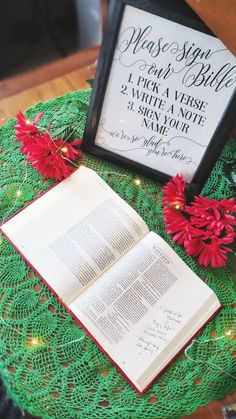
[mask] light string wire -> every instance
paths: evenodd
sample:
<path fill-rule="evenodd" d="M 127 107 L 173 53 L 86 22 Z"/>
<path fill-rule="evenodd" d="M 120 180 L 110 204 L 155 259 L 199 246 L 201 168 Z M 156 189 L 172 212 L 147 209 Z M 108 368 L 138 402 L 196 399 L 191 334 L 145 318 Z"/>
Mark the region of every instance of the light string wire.
<path fill-rule="evenodd" d="M 80 125 L 76 126 L 68 136 L 63 140 L 62 140 L 63 142 L 61 146 L 59 147 L 57 147 L 58 146 L 54 143 L 59 139 L 55 139 L 51 137 L 50 132 L 46 129 L 45 128 L 45 132 L 47 132 L 55 146 L 56 146 L 57 149 L 58 150 L 63 151 L 61 150 L 65 143 L 66 145 L 67 141 L 78 129 L 81 130 L 80 126 L 78 126 Z"/>
<path fill-rule="evenodd" d="M 200 364 L 213 366 L 215 368 L 219 371 L 233 379 L 236 380 L 236 375 L 233 375 L 226 371 L 222 368 L 212 362 L 208 361 L 203 361 L 195 359 L 188 355 L 188 351 L 193 347 L 194 343 L 203 344 L 210 342 L 213 342 L 224 339 L 225 338 L 231 336 L 231 330 L 229 330 L 229 331 L 224 334 L 226 335 L 222 335 L 218 337 L 214 338 L 205 339 L 204 341 L 201 341 L 197 339 L 193 339 L 193 340 L 190 345 L 186 348 L 185 347 L 184 353 L 186 357 L 186 358 L 195 363 L 199 363 Z"/>
<path fill-rule="evenodd" d="M 24 335 L 24 334 L 15 328 L 10 325 L 1 317 L 0 318 L 0 322 L 1 322 L 6 326 L 11 329 L 18 334 L 22 335 L 23 337 Z"/>
<path fill-rule="evenodd" d="M 13 204 L 8 210 L 6 214 L 1 222 L 2 223 L 4 223 L 12 214 L 12 212 L 16 206 L 18 201 L 20 198 L 22 193 L 21 189 L 23 185 L 27 182 L 28 177 L 27 162 L 25 159 L 24 163 L 24 167 L 26 171 L 25 175 L 22 182 L 20 184 L 18 188 L 18 190 L 16 190 L 16 198 L 13 203 Z M 6 192 L 5 193 L 6 195 Z"/>
<path fill-rule="evenodd" d="M 220 367 L 211 362 L 205 361 L 199 361 L 192 358 L 188 355 L 188 351 L 191 349 L 195 342 L 202 344 L 207 343 L 211 341 L 216 341 L 222 339 L 231 334 L 231 330 L 224 335 L 214 338 L 200 341 L 194 338 L 190 345 L 186 348 L 184 352 L 186 357 L 191 361 L 197 363 L 207 364 L 213 366 L 217 369 L 222 372 L 226 375 L 236 380 L 236 376 L 233 375 L 225 371 Z M 17 193 L 17 196 L 12 206 L 9 210 L 4 218 L 4 223 L 8 217 L 17 204 L 17 203 L 22 193 Z M 77 168 L 81 167 L 83 165 L 79 165 L 69 159 L 62 154 L 61 146 L 56 148 L 60 151 L 60 156 L 71 164 Z M 32 346 L 43 346 L 47 343 L 42 341 L 37 338 L 31 337 Z M 79 338 L 57 346 L 61 348 L 70 344 L 79 342 L 85 338 L 85 334 Z M 10 328 L 17 333 L 23 336 L 25 335 L 15 328 L 9 325 L 4 319 L 0 317 L 0 321 L 6 326 Z M 20 188 L 26 183 L 28 177 L 27 162 L 25 159 L 25 165 L 26 173 L 24 178 L 19 187 Z M 106 174 L 111 174 L 121 177 L 128 177 L 128 175 L 119 173 L 114 171 L 106 171 Z M 72 134 L 80 128 L 79 124 L 68 136 L 63 142 L 63 146 Z M 133 179 L 133 181 L 137 186 L 141 186 L 141 179 Z M 54 143 L 55 139 L 50 136 Z M 50 135 L 46 128 L 46 132 Z M 17 192 L 21 192 L 20 189 Z"/>
<path fill-rule="evenodd" d="M 123 174 L 118 172 L 112 171 L 98 171 L 100 170 L 96 171 L 100 176 L 104 175 L 104 173 L 108 175 L 114 175 L 120 177 L 126 178 L 130 177 L 126 174 Z M 140 190 L 144 191 L 145 189 L 141 186 L 142 182 L 139 178 L 136 178 L 132 180 L 133 184 L 134 184 L 140 188 Z M 61 154 L 60 154 L 62 158 L 66 160 L 77 168 L 83 167 L 85 165 L 81 164 L 79 165 L 69 159 Z"/>
<path fill-rule="evenodd" d="M 231 335 L 231 330 L 224 335 L 215 338 L 205 339 L 204 342 L 194 338 L 190 345 L 186 349 L 185 347 L 184 353 L 187 359 L 194 363 L 199 363 L 204 365 L 208 365 L 212 366 L 225 375 L 235 380 L 236 380 L 236 375 L 233 375 L 226 371 L 222 368 L 212 362 L 206 361 L 200 361 L 195 359 L 188 355 L 188 351 L 193 347 L 194 343 L 203 344 L 210 342 L 215 342 L 219 340 L 225 339 Z M 48 342 L 39 337 L 33 337 L 26 339 L 29 345 L 28 349 L 31 349 L 37 347 L 41 348 L 46 345 L 49 346 L 47 344 Z M 58 345 L 57 348 L 62 348 L 69 345 L 80 342 L 84 339 L 86 335 L 84 333 L 80 338 L 71 340 L 71 341 Z M 24 334 L 18 330 L 7 323 L 4 319 L 0 317 L 0 322 L 1 322 L 19 335 L 24 336 Z"/>
<path fill-rule="evenodd" d="M 124 178 L 128 178 L 129 177 L 127 174 L 123 174 L 118 172 L 112 171 L 107 171 L 107 170 L 102 172 L 102 171 L 97 170 L 97 173 L 101 176 L 105 175 L 104 174 L 104 173 L 108 175 L 113 175 Z M 145 190 L 141 185 L 142 185 L 142 181 L 138 178 L 134 178 L 132 181 L 133 184 L 137 187 L 138 187 L 144 194 Z M 60 154 L 60 155 L 63 159 L 67 161 L 71 164 L 78 169 L 81 167 L 85 166 L 82 164 L 79 165 L 72 161 L 66 157 L 61 153 Z"/>
<path fill-rule="evenodd" d="M 48 342 L 49 341 L 43 341 L 45 340 L 39 337 L 33 336 L 32 337 L 27 339 L 27 342 L 32 344 L 32 346 L 39 347 L 45 346 Z M 11 329 L 12 330 L 16 333 L 24 337 L 25 337 L 24 333 L 20 332 L 17 328 L 13 327 L 8 323 L 1 317 L 0 318 L 0 322 L 2 322 L 6 327 Z M 71 340 L 71 341 L 61 344 L 56 347 L 60 348 L 70 345 L 73 343 L 75 343 L 79 342 L 84 339 L 86 335 L 85 334 L 80 337 L 81 338 Z"/>

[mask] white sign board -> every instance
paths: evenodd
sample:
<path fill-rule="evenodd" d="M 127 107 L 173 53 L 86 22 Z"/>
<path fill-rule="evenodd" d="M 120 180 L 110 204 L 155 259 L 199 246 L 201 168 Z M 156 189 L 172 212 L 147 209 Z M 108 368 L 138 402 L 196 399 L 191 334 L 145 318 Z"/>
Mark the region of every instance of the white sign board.
<path fill-rule="evenodd" d="M 171 176 L 178 173 L 183 175 L 187 182 L 191 181 L 233 94 L 236 80 L 236 59 L 217 38 L 131 6 L 126 4 L 124 11 L 109 76 L 94 144 L 102 148 Z"/>

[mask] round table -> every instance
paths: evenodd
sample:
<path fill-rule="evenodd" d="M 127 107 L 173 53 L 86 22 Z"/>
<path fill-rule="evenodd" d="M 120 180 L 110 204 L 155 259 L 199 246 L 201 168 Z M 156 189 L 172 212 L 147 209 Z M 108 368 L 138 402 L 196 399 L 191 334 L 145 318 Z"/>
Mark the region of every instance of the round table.
<path fill-rule="evenodd" d="M 165 239 L 198 276 L 204 280 L 215 292 L 223 305 L 223 309 L 214 319 L 210 321 L 188 350 L 181 354 L 165 371 L 145 394 L 141 396 L 137 394 L 105 356 L 77 324 L 3 236 L 0 236 L 0 311 L 1 336 L 0 345 L 0 371 L 10 395 L 18 406 L 44 418 L 100 418 L 128 418 L 137 419 L 166 418 L 173 419 L 190 413 L 212 400 L 220 398 L 236 389 L 236 364 L 235 360 L 236 342 L 236 259 L 235 254 L 230 255 L 226 268 L 214 269 L 200 267 L 195 260 L 187 256 L 181 247 L 176 246 L 166 232 L 163 220 L 161 200 L 162 183 L 139 176 L 141 183 L 134 181 L 137 174 L 85 154 L 83 164 L 94 169 L 116 192 L 139 212 L 151 230 L 155 231 Z M 15 142 L 14 128 L 15 120 L 10 120 L 0 130 L 0 222 L 4 221 L 30 201 L 52 185 L 53 181 L 43 179 L 26 161 L 20 150 L 20 144 Z M 44 117 L 39 121 L 43 128 L 50 126 L 50 130 L 55 136 L 64 138 L 72 133 L 78 137 L 82 135 L 90 96 L 90 90 L 71 93 L 63 97 L 39 104 L 27 112 L 27 117 L 31 119 L 40 111 L 44 113 Z M 208 198 L 229 198 L 235 194 L 225 174 L 225 160 L 231 158 L 235 149 L 235 142 L 228 141 L 202 192 Z"/>

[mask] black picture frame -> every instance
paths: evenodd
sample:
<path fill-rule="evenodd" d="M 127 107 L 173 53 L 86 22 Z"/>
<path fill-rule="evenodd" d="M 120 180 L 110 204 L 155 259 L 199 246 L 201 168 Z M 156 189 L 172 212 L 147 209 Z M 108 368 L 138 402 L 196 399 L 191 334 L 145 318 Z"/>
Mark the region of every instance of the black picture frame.
<path fill-rule="evenodd" d="M 119 155 L 96 145 L 95 140 L 108 81 L 113 59 L 114 53 L 125 8 L 128 5 L 146 12 L 159 16 L 208 35 L 215 36 L 210 30 L 183 0 L 111 0 L 109 10 L 108 16 L 96 72 L 84 134 L 83 146 L 82 147 L 84 151 L 114 163 L 119 164 L 129 169 L 160 180 L 167 181 L 171 176 L 142 164 Z M 226 141 L 229 137 L 233 126 L 235 122 L 236 110 L 236 95 L 235 89 L 228 104 L 225 109 L 221 118 L 217 123 L 215 131 L 210 139 L 206 150 L 190 183 L 195 193 L 201 190 L 215 163 L 219 156 Z"/>

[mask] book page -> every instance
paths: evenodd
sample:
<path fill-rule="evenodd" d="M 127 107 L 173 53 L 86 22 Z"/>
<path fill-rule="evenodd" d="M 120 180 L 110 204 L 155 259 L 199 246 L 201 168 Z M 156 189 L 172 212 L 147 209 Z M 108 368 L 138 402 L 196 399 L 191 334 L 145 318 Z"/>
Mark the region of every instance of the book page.
<path fill-rule="evenodd" d="M 200 327 L 210 316 L 220 305 L 215 295 L 187 266 L 176 254 L 164 240 L 154 233 L 149 233 L 113 267 L 105 272 L 91 287 L 83 292 L 69 307 L 70 309 L 94 337 L 114 361 L 141 391 L 183 346 Z"/>
<path fill-rule="evenodd" d="M 56 293 L 65 304 L 69 304 L 81 291 L 125 253 L 148 232 L 148 228 L 140 216 L 113 191 L 95 172 L 88 168 L 82 167 L 76 171 L 68 178 L 50 190 L 3 225 L 2 230 L 39 274 Z"/>

